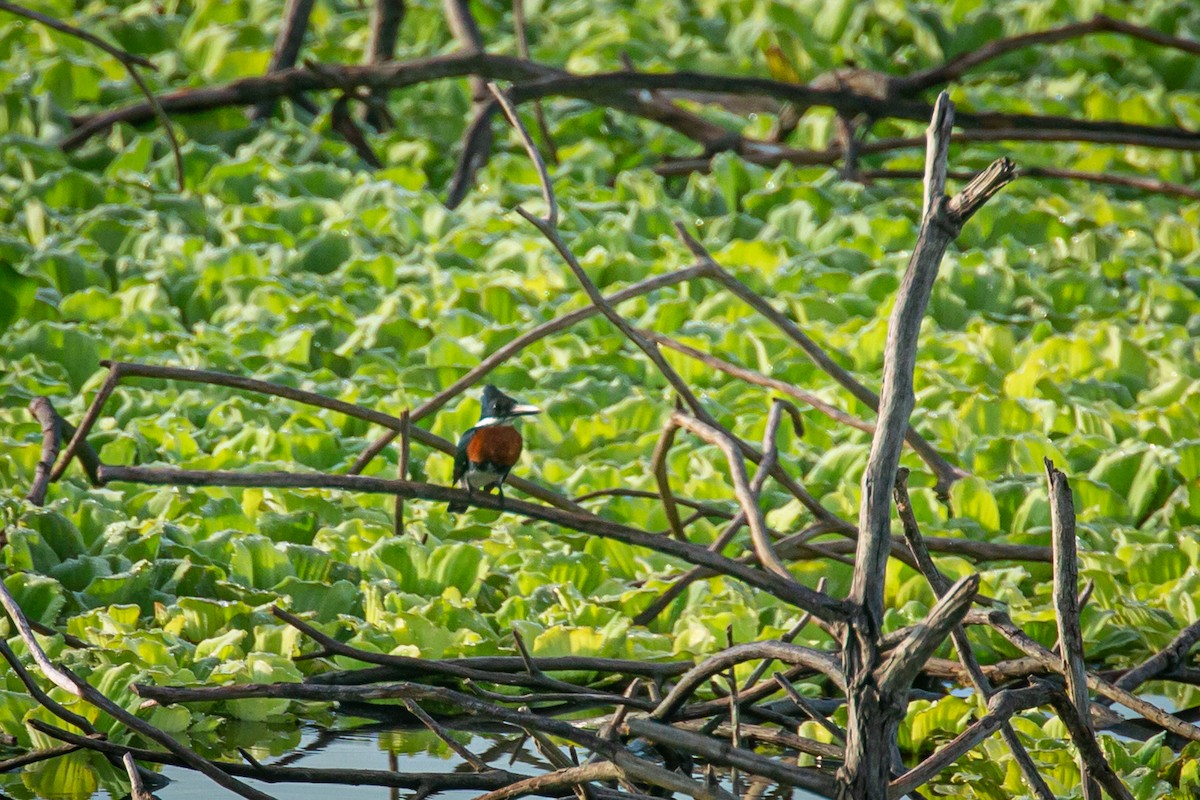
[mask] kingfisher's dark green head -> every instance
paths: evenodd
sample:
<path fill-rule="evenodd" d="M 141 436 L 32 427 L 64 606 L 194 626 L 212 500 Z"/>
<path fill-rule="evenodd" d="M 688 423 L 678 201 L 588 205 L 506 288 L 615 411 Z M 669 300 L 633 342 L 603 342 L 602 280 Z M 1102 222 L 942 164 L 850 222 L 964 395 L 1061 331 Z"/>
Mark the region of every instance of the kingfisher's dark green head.
<path fill-rule="evenodd" d="M 488 385 L 483 388 L 481 403 L 481 418 L 476 427 L 485 427 L 504 424 L 519 416 L 536 414 L 540 413 L 541 409 L 532 405 L 520 403 L 513 398 L 506 395 L 492 385 Z"/>

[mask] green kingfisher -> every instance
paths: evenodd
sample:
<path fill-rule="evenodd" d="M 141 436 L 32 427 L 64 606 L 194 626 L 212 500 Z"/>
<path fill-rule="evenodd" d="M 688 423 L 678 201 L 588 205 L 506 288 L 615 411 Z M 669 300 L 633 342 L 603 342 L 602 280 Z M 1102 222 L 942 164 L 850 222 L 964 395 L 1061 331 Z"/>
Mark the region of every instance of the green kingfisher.
<path fill-rule="evenodd" d="M 512 423 L 517 417 L 541 413 L 541 409 L 533 405 L 521 404 L 498 390 L 495 386 L 488 385 L 483 389 L 481 401 L 481 417 L 478 423 L 463 434 L 456 449 L 452 482 L 460 485 L 470 493 L 477 489 L 489 492 L 494 486 L 503 504 L 502 486 L 510 470 L 519 458 L 523 445 L 522 436 Z M 467 503 L 451 502 L 447 508 L 452 512 L 461 512 L 467 508 Z"/>

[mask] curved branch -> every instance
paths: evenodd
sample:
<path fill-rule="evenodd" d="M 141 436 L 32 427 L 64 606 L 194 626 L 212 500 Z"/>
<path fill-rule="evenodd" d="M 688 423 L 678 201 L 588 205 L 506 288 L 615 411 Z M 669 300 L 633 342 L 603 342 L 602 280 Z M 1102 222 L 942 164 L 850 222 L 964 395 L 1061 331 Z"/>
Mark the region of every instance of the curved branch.
<path fill-rule="evenodd" d="M 700 685 L 712 677 L 741 662 L 763 659 L 774 659 L 790 665 L 803 666 L 828 677 L 839 690 L 846 691 L 845 678 L 833 654 L 801 646 L 772 640 L 768 641 L 746 643 L 730 647 L 705 660 L 683 675 L 669 693 L 649 716 L 654 720 L 668 720 L 679 710 Z"/>
<path fill-rule="evenodd" d="M 1026 47 L 1058 43 L 1098 32 L 1111 32 L 1120 33 L 1148 42 L 1194 54 L 1200 54 L 1200 42 L 1167 35 L 1150 28 L 1118 20 L 1103 14 L 1097 14 L 1090 20 L 1066 24 L 1059 27 L 993 40 L 974 50 L 958 55 L 937 66 L 892 79 L 892 85 L 897 93 L 912 94 L 956 80 L 968 71 L 985 63 Z"/>

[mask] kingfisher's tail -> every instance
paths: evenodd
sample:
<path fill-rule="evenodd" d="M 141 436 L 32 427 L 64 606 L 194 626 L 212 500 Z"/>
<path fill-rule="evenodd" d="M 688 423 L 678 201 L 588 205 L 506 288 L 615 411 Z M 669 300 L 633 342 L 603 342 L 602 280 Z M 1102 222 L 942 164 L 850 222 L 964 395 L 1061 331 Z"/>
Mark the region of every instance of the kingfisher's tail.
<path fill-rule="evenodd" d="M 447 510 L 451 513 L 460 513 L 467 510 L 469 504 L 459 501 L 451 501 L 447 506 Z"/>

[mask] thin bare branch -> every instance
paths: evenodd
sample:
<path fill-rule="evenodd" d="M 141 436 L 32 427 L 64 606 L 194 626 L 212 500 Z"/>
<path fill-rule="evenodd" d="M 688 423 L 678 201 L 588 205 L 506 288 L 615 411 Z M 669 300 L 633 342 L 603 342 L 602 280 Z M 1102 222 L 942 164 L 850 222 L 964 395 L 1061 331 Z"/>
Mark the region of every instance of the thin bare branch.
<path fill-rule="evenodd" d="M 810 360 L 856 398 L 872 409 L 880 409 L 880 397 L 863 385 L 785 315 L 718 264 L 699 241 L 694 238 L 682 225 L 676 224 L 677 234 L 701 264 L 708 267 L 709 275 L 763 316 L 800 347 Z M 906 425 L 903 437 L 934 471 L 938 478 L 937 490 L 940 494 L 947 493 L 953 482 L 969 474 L 949 464 L 933 447 L 910 426 Z"/>
<path fill-rule="evenodd" d="M 406 408 L 402 412 L 400 417 L 401 423 L 400 435 L 401 441 L 400 456 L 397 469 L 397 477 L 401 480 L 408 480 L 410 452 L 410 435 L 411 419 L 410 410 Z M 404 499 L 398 496 L 395 501 L 394 522 L 394 532 L 398 537 L 404 533 Z"/>
<path fill-rule="evenodd" d="M 1164 673 L 1168 673 L 1181 665 L 1190 650 L 1200 639 L 1200 621 L 1196 621 L 1182 630 L 1167 646 L 1135 668 L 1131 669 L 1114 682 L 1114 687 L 1131 692 L 1147 681 L 1153 680 Z"/>
<path fill-rule="evenodd" d="M 499 348 L 459 379 L 413 410 L 409 418 L 414 424 L 436 412 L 499 366 L 530 345 L 601 313 L 597 306 L 589 305 L 538 325 Z M 642 281 L 606 297 L 608 302 L 613 305 L 689 280 L 702 274 L 703 267 L 689 267 Z M 388 431 L 364 450 L 348 472 L 356 475 L 399 434 L 395 431 Z"/>
<path fill-rule="evenodd" d="M 448 192 L 447 207 L 456 208 L 465 197 L 473 183 L 475 174 L 489 161 L 493 142 L 492 121 L 498 108 L 489 93 L 488 76 L 468 74 L 472 103 L 472 121 L 464 133 L 461 151 Z M 485 56 L 485 44 L 478 24 L 470 8 L 470 0 L 442 0 L 442 6 L 448 25 L 464 54 Z"/>
<path fill-rule="evenodd" d="M 1116 686 L 1094 674 L 1087 673 L 1087 688 L 1126 707 L 1162 728 L 1191 741 L 1200 741 L 1200 727 L 1190 724 L 1133 694 Z M 1040 662 L 1043 668 L 1056 674 L 1062 674 L 1063 664 L 1059 657 L 1033 639 L 1013 623 L 1005 612 L 993 610 L 987 613 L 989 624 L 1014 646 Z M 1112 715 L 1107 708 L 1103 710 Z"/>
<path fill-rule="evenodd" d="M 823 715 L 805 698 L 798 692 L 793 684 L 781 673 L 776 673 L 773 677 L 788 697 L 803 713 L 830 733 L 837 741 L 844 742 L 845 738 L 845 732 Z"/>
<path fill-rule="evenodd" d="M 1086 766 L 1083 773 L 1085 787 L 1088 776 L 1094 778 L 1114 800 L 1134 800 L 1132 793 L 1127 788 L 1108 762 L 1099 744 L 1091 727 L 1090 718 L 1086 710 L 1081 714 L 1068 697 L 1060 691 L 1055 691 L 1050 697 L 1056 711 L 1066 726 L 1079 754 L 1079 758 Z"/>
<path fill-rule="evenodd" d="M 152 800 L 152 794 L 148 792 L 143 784 L 136 765 L 132 756 L 128 751 L 122 757 L 122 761 L 125 767 L 130 783 L 130 796 L 131 800 Z"/>
<path fill-rule="evenodd" d="M 499 104 L 511 126 L 518 132 L 527 153 L 536 168 L 543 197 L 547 210 L 541 221 L 546 227 L 558 230 L 558 207 L 545 162 L 507 95 L 495 83 L 489 83 L 488 88 Z M 598 298 L 603 299 L 597 288 L 593 302 Z M 528 214 L 518 207 L 517 211 L 524 216 Z"/>
<path fill-rule="evenodd" d="M 1195 54 L 1200 54 L 1200 42 L 1171 36 L 1146 27 L 1114 19 L 1103 14 L 1096 14 L 1091 20 L 1069 23 L 1056 28 L 1026 33 L 993 40 L 975 49 L 956 56 L 940 65 L 893 79 L 896 91 L 908 95 L 916 94 L 929 88 L 955 81 L 968 71 L 997 58 L 1027 47 L 1052 44 L 1099 32 L 1118 32 L 1145 41 Z"/>
<path fill-rule="evenodd" d="M 61 448 L 62 432 L 62 420 L 47 397 L 35 397 L 29 404 L 29 411 L 39 422 L 41 426 L 43 442 L 39 460 L 35 467 L 34 477 L 29 491 L 26 495 L 26 499 L 38 507 L 44 505 L 46 494 L 50 481 L 51 471 Z"/>
<path fill-rule="evenodd" d="M 671 534 L 681 541 L 688 541 L 670 484 L 667 457 L 672 446 L 679 426 L 672 417 L 667 417 L 651 458 L 651 470 L 655 478 L 659 496 Z"/>
<path fill-rule="evenodd" d="M 447 730 L 422 709 L 416 701 L 408 697 L 403 697 L 402 701 L 406 709 L 418 719 L 433 733 L 448 746 L 477 772 L 485 772 L 490 769 L 487 764 L 451 736 Z"/>
<path fill-rule="evenodd" d="M 351 146 L 359 157 L 368 165 L 376 170 L 385 166 L 371 146 L 362 130 L 349 111 L 349 104 L 351 99 L 361 99 L 347 92 L 341 94 L 334 103 L 330 113 L 330 128 Z"/>
<path fill-rule="evenodd" d="M 988 703 L 988 713 L 973 723 L 965 730 L 918 765 L 891 782 L 888 793 L 890 798 L 898 798 L 917 789 L 934 778 L 942 771 L 1009 722 L 1012 716 L 1021 711 L 1048 703 L 1057 692 L 1049 686 L 1040 685 L 1021 689 L 1009 689 L 993 695 Z"/>
<path fill-rule="evenodd" d="M 0 773 L 10 772 L 36 763 L 49 760 L 78 751 L 80 747 L 71 743 L 58 746 L 32 750 L 17 756 L 0 760 Z"/>
<path fill-rule="evenodd" d="M 527 25 L 524 0 L 512 0 L 512 9 L 517 51 L 518 56 L 526 60 L 530 60 L 527 32 Z M 541 100 L 535 100 L 533 105 L 535 118 L 550 163 L 558 164 L 558 156 L 556 147 L 547 122 Z"/>
<path fill-rule="evenodd" d="M 722 450 L 727 461 L 736 496 L 746 516 L 756 557 L 765 569 L 791 581 L 795 579 L 780 560 L 771 543 L 757 495 L 751 489 L 741 453 L 733 441 L 714 428 L 687 414 L 677 411 L 670 418 L 676 424 Z"/>
<path fill-rule="evenodd" d="M 776 641 L 763 641 L 741 644 L 728 648 L 706 659 L 682 676 L 668 694 L 650 715 L 654 720 L 670 720 L 694 692 L 698 688 L 711 678 L 736 664 L 746 661 L 762 659 L 774 659 L 790 665 L 799 665 L 819 673 L 830 679 L 836 687 L 844 691 L 846 687 L 841 669 L 831 654 L 810 648 Z"/>

